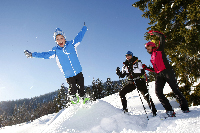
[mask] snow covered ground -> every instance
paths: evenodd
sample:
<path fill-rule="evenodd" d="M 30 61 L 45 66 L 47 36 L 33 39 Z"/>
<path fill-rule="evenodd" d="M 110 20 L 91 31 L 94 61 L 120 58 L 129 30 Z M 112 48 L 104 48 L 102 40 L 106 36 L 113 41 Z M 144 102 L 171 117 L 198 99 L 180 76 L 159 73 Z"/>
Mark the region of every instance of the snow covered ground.
<path fill-rule="evenodd" d="M 158 100 L 155 94 L 154 90 L 154 86 L 155 82 L 149 83 L 150 94 L 155 104 L 158 111 L 158 115 L 156 117 L 152 117 L 152 114 L 146 103 L 142 97 L 142 99 L 146 108 L 147 114 L 145 113 L 139 96 L 137 90 L 134 91 L 126 95 L 128 102 L 129 115 L 125 114 L 121 111 L 122 105 L 118 93 L 112 95 L 96 101 L 91 104 L 93 105 L 84 105 L 80 104 L 74 105 L 62 110 L 58 113 L 47 115 L 40 118 L 29 123 L 25 123 L 12 126 L 4 127 L 0 129 L 0 133 L 69 133 L 73 132 L 90 133 L 137 133 L 141 132 L 146 133 L 160 133 L 164 132 L 175 133 L 200 133 L 200 106 L 194 106 L 190 107 L 190 113 L 184 113 L 180 110 L 179 105 L 174 99 L 170 99 L 170 103 L 171 103 L 176 113 L 176 117 L 164 119 L 162 119 L 158 116 L 161 116 L 166 112 Z M 170 87 L 169 87 L 167 83 L 163 92 L 167 93 L 171 91 Z M 149 120 L 146 119 L 148 115 Z"/>

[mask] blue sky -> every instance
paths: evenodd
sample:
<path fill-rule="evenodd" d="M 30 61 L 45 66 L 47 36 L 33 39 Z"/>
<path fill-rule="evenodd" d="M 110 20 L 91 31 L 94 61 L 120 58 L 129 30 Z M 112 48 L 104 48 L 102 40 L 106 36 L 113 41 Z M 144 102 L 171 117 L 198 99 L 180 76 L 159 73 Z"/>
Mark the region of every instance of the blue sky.
<path fill-rule="evenodd" d="M 11 0 L 2 0 L 0 6 L 0 15 L 1 19 L 0 24 L 0 88 L 0 101 L 22 99 L 37 96 L 60 89 L 61 84 L 64 83 L 68 86 L 64 77 L 57 65 L 55 59 L 49 59 L 27 58 L 24 54 L 24 50 L 28 50 L 31 52 L 46 52 L 52 49 L 56 44 L 53 38 L 53 33 L 57 27 L 58 28 L 62 29 L 65 33 L 67 40 L 72 40 L 81 29 L 84 23 L 85 22 L 88 29 L 81 43 L 77 48 L 79 60 L 83 69 L 83 73 L 85 80 L 85 85 L 91 85 L 93 78 L 95 79 L 100 78 L 104 83 L 108 77 L 112 80 L 117 80 L 119 79 L 115 72 L 117 67 L 122 67 L 122 63 L 125 59 L 125 53 L 130 50 L 144 63 L 149 66 L 150 62 L 150 57 L 143 45 L 148 41 L 144 40 L 144 35 L 148 26 L 149 20 L 141 17 L 143 11 L 137 10 L 139 9 L 131 6 L 136 0 L 62 0 Z"/>

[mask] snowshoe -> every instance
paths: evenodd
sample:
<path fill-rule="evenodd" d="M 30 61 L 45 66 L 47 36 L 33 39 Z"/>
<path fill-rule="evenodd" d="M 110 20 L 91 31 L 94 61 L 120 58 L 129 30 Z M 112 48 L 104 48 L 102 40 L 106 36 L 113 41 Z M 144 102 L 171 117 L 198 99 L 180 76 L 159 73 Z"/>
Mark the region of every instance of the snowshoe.
<path fill-rule="evenodd" d="M 70 98 L 70 100 L 72 104 L 76 104 L 79 103 L 79 96 L 77 95 L 73 95 L 69 96 Z"/>
<path fill-rule="evenodd" d="M 167 116 L 170 117 L 176 117 L 175 114 L 177 114 L 173 111 L 166 111 Z"/>
<path fill-rule="evenodd" d="M 129 115 L 131 115 L 129 111 L 128 113 L 128 109 L 120 109 L 122 110 L 124 114 Z"/>
<path fill-rule="evenodd" d="M 89 102 L 90 100 L 90 98 L 88 97 L 84 97 L 86 96 L 82 97 L 83 103 L 84 104 Z"/>
<path fill-rule="evenodd" d="M 128 109 L 122 109 L 122 110 L 125 114 L 128 113 Z"/>

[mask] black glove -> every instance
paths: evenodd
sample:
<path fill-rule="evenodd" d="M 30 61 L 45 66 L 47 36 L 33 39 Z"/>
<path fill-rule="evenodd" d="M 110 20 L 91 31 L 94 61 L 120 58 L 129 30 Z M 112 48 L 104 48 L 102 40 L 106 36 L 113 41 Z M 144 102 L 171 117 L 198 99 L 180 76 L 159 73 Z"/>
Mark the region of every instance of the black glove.
<path fill-rule="evenodd" d="M 121 74 L 120 69 L 121 68 L 117 67 L 116 72 L 117 75 L 119 76 Z"/>

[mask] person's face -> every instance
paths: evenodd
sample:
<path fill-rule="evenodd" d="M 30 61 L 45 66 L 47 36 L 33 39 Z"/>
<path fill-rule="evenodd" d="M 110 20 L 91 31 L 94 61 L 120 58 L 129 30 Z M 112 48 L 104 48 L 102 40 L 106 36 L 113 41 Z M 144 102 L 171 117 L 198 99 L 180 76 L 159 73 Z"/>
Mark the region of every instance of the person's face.
<path fill-rule="evenodd" d="M 149 46 L 146 48 L 148 53 L 151 53 L 152 51 L 152 46 Z"/>
<path fill-rule="evenodd" d="M 126 56 L 126 60 L 128 60 L 129 61 L 132 57 L 132 55 L 128 54 Z"/>
<path fill-rule="evenodd" d="M 65 43 L 65 39 L 63 35 L 58 35 L 56 36 L 56 40 L 57 44 L 61 47 L 64 47 Z"/>

